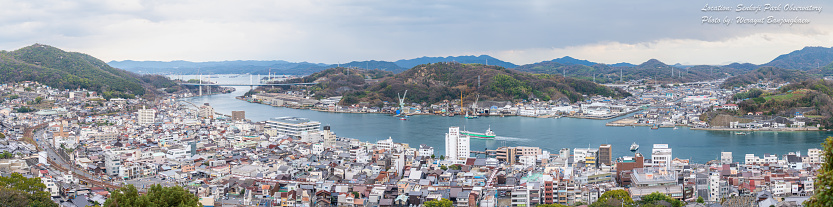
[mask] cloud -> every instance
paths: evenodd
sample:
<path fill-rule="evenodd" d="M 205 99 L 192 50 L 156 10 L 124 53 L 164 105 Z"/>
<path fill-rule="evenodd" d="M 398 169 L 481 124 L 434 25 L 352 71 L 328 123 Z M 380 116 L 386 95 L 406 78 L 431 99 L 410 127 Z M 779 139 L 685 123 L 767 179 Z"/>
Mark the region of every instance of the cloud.
<path fill-rule="evenodd" d="M 59 0 L 20 1 L 0 0 L 0 48 L 10 50 L 35 43 L 49 44 L 69 50 L 87 53 L 106 60 L 182 60 L 203 61 L 248 59 L 274 59 L 331 63 L 358 60 L 393 60 L 426 56 L 488 54 L 504 57 L 515 63 L 531 63 L 567 55 L 578 57 L 585 56 L 594 61 L 636 61 L 656 56 L 681 62 L 710 63 L 725 61 L 728 50 L 759 56 L 734 56 L 742 61 L 756 62 L 764 56 L 773 57 L 785 52 L 776 49 L 800 48 L 808 44 L 830 42 L 831 17 L 826 13 L 802 13 L 792 12 L 748 14 L 733 12 L 703 12 L 699 10 L 709 1 L 671 1 L 649 0 L 621 1 L 607 0 L 590 2 L 577 0 L 555 1 L 502 1 L 492 0 L 470 1 L 389 1 L 385 0 L 293 1 L 254 0 L 250 1 L 202 0 L 161 1 L 149 0 L 110 1 L 94 0 L 69 1 Z M 801 16 L 812 20 L 812 24 L 787 26 L 763 25 L 707 25 L 700 22 L 703 15 L 718 16 Z M 765 47 L 758 41 L 755 46 L 731 44 L 745 38 L 769 39 L 776 47 Z M 819 1 L 807 3 L 825 7 L 833 3 Z M 719 1 L 732 7 L 742 2 Z M 777 38 L 798 38 L 788 40 Z"/>
<path fill-rule="evenodd" d="M 495 52 L 495 57 L 515 63 L 526 64 L 555 59 L 551 57 L 569 56 L 581 59 L 586 59 L 597 62 L 610 64 L 624 62 L 639 64 L 653 58 L 669 64 L 680 63 L 686 65 L 706 64 L 711 65 L 721 65 L 735 62 L 761 64 L 768 62 L 779 55 L 801 49 L 806 46 L 820 46 L 829 47 L 833 37 L 828 34 L 801 35 L 785 33 L 760 33 L 718 41 L 710 41 L 690 39 L 665 39 L 648 42 L 635 43 L 631 44 L 618 42 L 610 42 L 560 48 L 537 48 L 501 51 Z"/>

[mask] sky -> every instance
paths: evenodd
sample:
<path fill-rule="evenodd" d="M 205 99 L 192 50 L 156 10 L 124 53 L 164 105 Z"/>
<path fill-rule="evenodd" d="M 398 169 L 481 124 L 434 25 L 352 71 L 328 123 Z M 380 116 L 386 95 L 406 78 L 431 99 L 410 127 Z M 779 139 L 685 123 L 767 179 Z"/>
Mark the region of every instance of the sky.
<path fill-rule="evenodd" d="M 730 0 L 591 0 L 475 0 L 443 1 L 421 0 L 340 0 L 336 1 L 268 0 L 229 1 L 223 0 L 82 0 L 74 1 L 52 0 L 0 0 L 0 49 L 9 51 L 37 43 L 51 45 L 65 50 L 86 53 L 104 60 L 207 61 L 240 60 L 283 60 L 295 62 L 338 63 L 367 60 L 393 61 L 428 56 L 488 55 L 520 65 L 550 60 L 564 56 L 604 63 L 628 62 L 638 64 L 653 58 L 671 64 L 726 64 L 734 62 L 763 64 L 780 55 L 809 46 L 833 47 L 833 1 L 811 0 L 734 1 Z M 777 20 L 800 20 L 802 24 L 738 24 L 737 18 L 759 20 L 770 16 Z M 718 24 L 703 23 L 704 16 L 720 19 Z M 731 9 L 731 11 L 701 11 L 707 7 Z M 761 7 L 762 11 L 736 11 L 739 5 L 743 9 Z M 805 8 L 815 11 L 788 11 L 784 8 Z M 767 4 L 782 11 L 763 10 Z"/>

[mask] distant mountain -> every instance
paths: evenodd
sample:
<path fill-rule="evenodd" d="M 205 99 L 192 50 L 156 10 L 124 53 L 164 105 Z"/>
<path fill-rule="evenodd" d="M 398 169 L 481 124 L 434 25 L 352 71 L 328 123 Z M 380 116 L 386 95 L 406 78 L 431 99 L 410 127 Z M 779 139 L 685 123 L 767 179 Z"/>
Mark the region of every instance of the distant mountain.
<path fill-rule="evenodd" d="M 804 70 L 816 69 L 829 64 L 833 61 L 833 48 L 817 47 L 805 47 L 804 49 L 798 50 L 779 56 L 768 63 L 761 65 L 762 66 L 770 66 L 789 69 Z"/>
<path fill-rule="evenodd" d="M 482 55 L 478 56 L 459 56 L 437 57 L 423 57 L 412 59 L 403 60 L 399 60 L 395 62 L 398 66 L 405 68 L 411 68 L 418 65 L 425 64 L 444 62 L 455 62 L 467 64 L 470 63 L 476 63 L 489 65 L 500 66 L 506 68 L 514 68 L 518 66 L 518 65 L 500 60 L 487 55 Z"/>
<path fill-rule="evenodd" d="M 301 62 L 297 63 L 279 60 L 263 61 L 246 60 L 226 61 L 204 62 L 176 61 L 138 61 L 127 60 L 123 61 L 111 61 L 107 63 L 113 67 L 124 69 L 136 73 L 173 74 L 240 74 L 244 73 L 259 74 L 270 74 L 270 69 L 273 74 L 297 75 L 306 74 L 310 74 L 321 70 L 326 69 L 327 64 Z M 310 68 L 315 68 L 315 71 L 309 71 Z"/>
<path fill-rule="evenodd" d="M 406 69 L 399 66 L 392 62 L 370 60 L 372 61 L 355 61 L 344 64 L 329 64 L 300 62 L 296 63 L 281 60 L 267 61 L 240 60 L 232 61 L 202 62 L 176 61 L 165 62 L 161 61 L 138 61 L 127 60 L 123 61 L 114 61 L 108 62 L 111 66 L 131 71 L 137 73 L 172 74 L 240 74 L 244 73 L 259 74 L 304 75 L 315 73 L 329 68 L 340 67 L 351 67 L 367 69 L 377 69 L 394 72 L 400 72 Z"/>
<path fill-rule="evenodd" d="M 564 57 L 551 60 L 550 62 L 554 62 L 559 63 L 566 65 L 579 65 L 592 66 L 597 64 L 599 63 L 592 62 L 585 60 L 576 59 L 569 56 L 564 56 Z"/>
<path fill-rule="evenodd" d="M 246 60 L 224 61 L 200 62 L 194 62 L 178 60 L 174 61 L 141 61 L 126 60 L 122 61 L 112 61 L 108 62 L 111 66 L 125 69 L 140 68 L 154 69 L 177 68 L 197 68 L 204 67 L 206 68 L 222 66 L 266 66 L 290 64 L 292 63 L 280 60 L 264 61 Z"/>
<path fill-rule="evenodd" d="M 637 65 L 635 65 L 630 63 L 622 62 L 620 63 L 610 64 L 610 66 L 615 67 L 632 67 Z"/>
<path fill-rule="evenodd" d="M 9 52 L 0 52 L 0 82 L 36 81 L 49 86 L 57 88 L 69 89 L 82 88 L 102 93 L 106 98 L 117 97 L 133 97 L 133 95 L 144 95 L 148 88 L 152 89 L 156 85 L 174 85 L 171 81 L 165 78 L 153 77 L 148 76 L 144 77 L 127 71 L 111 67 L 101 60 L 83 53 L 73 52 L 67 52 L 51 46 L 39 44 L 35 44 Z"/>
<path fill-rule="evenodd" d="M 754 64 L 748 63 L 734 63 L 724 66 L 725 67 L 738 69 L 743 70 L 751 70 L 749 71 L 759 68 L 759 66 Z"/>
<path fill-rule="evenodd" d="M 397 73 L 404 71 L 407 69 L 400 66 L 393 62 L 372 60 L 370 61 L 355 61 L 344 64 L 333 65 L 329 65 L 328 68 L 341 67 L 350 67 L 357 68 L 366 69 L 370 70 L 375 69 Z"/>
<path fill-rule="evenodd" d="M 728 74 L 739 74 L 745 72 L 737 69 L 702 65 L 696 66 L 670 66 L 658 60 L 654 59 L 649 60 L 639 65 L 634 65 L 627 63 L 617 64 L 620 66 L 600 64 L 589 66 L 582 64 L 573 64 L 577 62 L 581 62 L 588 63 L 583 61 L 564 61 L 570 58 L 559 58 L 564 62 L 570 62 L 570 64 L 561 63 L 553 61 L 546 61 L 538 63 L 519 66 L 515 69 L 521 71 L 533 73 L 556 74 L 563 74 L 569 77 L 587 80 L 593 80 L 598 83 L 612 83 L 620 81 L 641 80 L 648 80 L 659 83 L 672 83 L 710 80 L 724 77 Z"/>

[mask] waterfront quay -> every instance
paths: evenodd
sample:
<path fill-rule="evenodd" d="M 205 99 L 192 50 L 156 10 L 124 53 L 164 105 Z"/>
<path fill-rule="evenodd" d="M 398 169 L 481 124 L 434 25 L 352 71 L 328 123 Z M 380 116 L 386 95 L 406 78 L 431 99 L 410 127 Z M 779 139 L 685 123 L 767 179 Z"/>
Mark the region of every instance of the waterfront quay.
<path fill-rule="evenodd" d="M 553 151 L 534 146 L 504 146 L 476 153 L 471 149 L 473 138 L 460 133 L 460 126 L 448 126 L 441 139 L 445 140 L 444 153 L 429 145 L 413 146 L 390 138 L 369 142 L 337 135 L 340 130 L 303 117 L 277 117 L 263 121 L 250 121 L 244 111 L 232 111 L 230 116 L 218 116 L 211 104 L 184 102 L 174 96 L 153 101 L 138 99 L 101 99 L 89 91 L 58 90 L 34 83 L 2 85 L 2 90 L 18 96 L 0 104 L 0 130 L 7 138 L 0 141 L 0 149 L 12 154 L 12 158 L 0 159 L 0 174 L 18 173 L 28 177 L 40 178 L 55 202 L 70 206 L 82 206 L 88 203 L 102 203 L 109 198 L 109 189 L 130 184 L 142 191 L 152 184 L 183 187 L 200 198 L 203 206 L 241 206 L 264 205 L 299 206 L 374 206 L 419 205 L 428 201 L 447 199 L 459 206 L 517 206 L 555 203 L 569 205 L 593 203 L 607 190 L 626 190 L 635 200 L 654 191 L 691 203 L 700 196 L 708 203 L 744 203 L 751 205 L 777 204 L 802 201 L 815 192 L 814 178 L 821 161 L 821 150 L 815 148 L 783 154 L 744 154 L 738 163 L 730 151 L 714 155 L 720 158 L 703 164 L 674 156 L 673 145 L 657 143 L 642 145 L 643 154 L 638 151 L 625 156 L 614 156 L 614 149 L 625 147 L 602 144 L 595 147 L 562 148 Z M 34 112 L 16 110 L 35 102 L 39 97 L 54 106 Z"/>

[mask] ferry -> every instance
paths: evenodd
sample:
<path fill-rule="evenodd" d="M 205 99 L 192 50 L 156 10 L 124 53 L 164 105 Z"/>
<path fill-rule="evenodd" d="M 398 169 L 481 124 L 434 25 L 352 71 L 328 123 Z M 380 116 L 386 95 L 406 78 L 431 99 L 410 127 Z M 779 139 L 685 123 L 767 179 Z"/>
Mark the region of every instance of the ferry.
<path fill-rule="evenodd" d="M 464 135 L 467 135 L 473 138 L 478 139 L 494 139 L 496 136 L 494 132 L 489 128 L 490 129 L 487 129 L 485 133 L 479 133 L 467 131 L 461 131 L 460 133 Z"/>
<path fill-rule="evenodd" d="M 639 146 L 638 144 L 634 142 L 630 147 L 630 151 L 637 151 L 639 147 Z"/>

